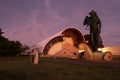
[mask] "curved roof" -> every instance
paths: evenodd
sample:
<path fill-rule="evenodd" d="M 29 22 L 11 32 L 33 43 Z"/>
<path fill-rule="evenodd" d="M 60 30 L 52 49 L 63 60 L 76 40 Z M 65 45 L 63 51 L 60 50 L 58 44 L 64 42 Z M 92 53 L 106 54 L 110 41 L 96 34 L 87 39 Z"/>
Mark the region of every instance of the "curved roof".
<path fill-rule="evenodd" d="M 83 34 L 77 29 L 75 28 L 68 28 L 66 29 L 62 32 L 62 35 L 65 37 L 71 37 L 72 38 L 74 42 L 74 46 L 78 47 L 79 43 L 85 41 Z"/>
<path fill-rule="evenodd" d="M 63 30 L 61 34 L 63 35 L 61 36 L 62 35 L 58 35 L 47 42 L 43 50 L 43 53 L 46 54 L 47 54 L 49 50 L 52 46 L 53 45 L 58 42 L 63 41 L 63 37 L 71 37 L 73 40 L 74 46 L 77 47 L 78 47 L 79 43 L 85 41 L 84 37 L 80 31 L 78 29 L 74 28 L 68 28 L 64 30 Z"/>
<path fill-rule="evenodd" d="M 57 36 L 53 38 L 45 45 L 45 46 L 43 50 L 43 53 L 46 54 L 47 54 L 49 50 L 55 43 L 63 41 L 63 37 L 61 36 Z"/>

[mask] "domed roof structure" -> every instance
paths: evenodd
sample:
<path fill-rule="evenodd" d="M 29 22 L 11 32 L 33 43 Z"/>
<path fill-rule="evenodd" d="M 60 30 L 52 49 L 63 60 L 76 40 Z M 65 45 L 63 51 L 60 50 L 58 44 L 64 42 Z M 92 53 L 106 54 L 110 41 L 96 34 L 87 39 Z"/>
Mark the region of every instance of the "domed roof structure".
<path fill-rule="evenodd" d="M 83 34 L 77 29 L 75 28 L 66 28 L 68 29 L 63 29 L 65 30 L 61 31 L 61 34 L 57 35 L 49 40 L 46 44 L 45 47 L 44 47 L 42 52 L 45 54 L 48 54 L 53 55 L 62 50 L 64 45 L 64 44 L 68 43 L 72 46 L 78 48 L 78 47 L 80 43 L 85 41 Z"/>

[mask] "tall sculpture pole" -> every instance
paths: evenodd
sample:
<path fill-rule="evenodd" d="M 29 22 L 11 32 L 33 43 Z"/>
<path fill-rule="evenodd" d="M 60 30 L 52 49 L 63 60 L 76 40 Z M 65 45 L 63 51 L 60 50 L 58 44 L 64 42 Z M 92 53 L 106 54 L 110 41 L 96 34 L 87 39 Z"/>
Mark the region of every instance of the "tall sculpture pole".
<path fill-rule="evenodd" d="M 99 45 L 100 47 L 101 36 L 100 38 L 101 26 L 101 21 L 94 10 L 92 10 L 89 14 L 88 12 L 89 16 L 86 16 L 84 20 L 83 25 L 87 25 L 88 28 L 90 28 L 90 33 L 89 42 L 92 49 L 92 52 L 97 52 L 98 50 Z"/>

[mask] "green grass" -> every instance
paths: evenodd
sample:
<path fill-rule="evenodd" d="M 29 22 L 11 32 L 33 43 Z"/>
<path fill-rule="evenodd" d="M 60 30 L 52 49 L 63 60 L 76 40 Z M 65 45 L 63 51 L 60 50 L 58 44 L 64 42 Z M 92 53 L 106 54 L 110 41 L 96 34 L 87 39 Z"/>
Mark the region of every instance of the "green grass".
<path fill-rule="evenodd" d="M 0 61 L 0 80 L 120 80 L 120 67 L 112 67 L 98 66 L 92 65 L 94 66 L 82 65 L 70 64 L 60 63 L 56 63 L 50 62 L 48 58 L 40 58 L 40 60 L 39 64 L 36 65 L 28 63 L 30 62 L 30 58 L 28 57 L 12 57 L 13 60 L 9 60 L 9 58 L 8 57 L 8 61 Z"/>

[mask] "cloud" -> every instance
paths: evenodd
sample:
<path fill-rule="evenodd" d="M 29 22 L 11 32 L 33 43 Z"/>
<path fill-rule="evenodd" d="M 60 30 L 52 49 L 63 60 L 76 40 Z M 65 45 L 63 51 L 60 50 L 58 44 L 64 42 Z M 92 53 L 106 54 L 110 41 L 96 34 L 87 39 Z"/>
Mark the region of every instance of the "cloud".
<path fill-rule="evenodd" d="M 76 28 L 80 29 L 82 33 L 86 34 L 90 32 L 85 30 L 85 26 L 83 26 L 83 23 L 84 17 L 88 15 L 89 11 L 93 9 L 96 10 L 98 15 L 102 21 L 102 31 L 101 35 L 106 45 L 111 45 L 111 43 L 114 44 L 115 39 L 113 39 L 115 34 L 119 34 L 120 27 L 119 26 L 120 19 L 119 15 L 120 13 L 119 9 L 120 5 L 119 6 L 119 1 L 115 0 L 116 1 L 111 0 L 107 1 L 95 0 L 89 1 L 91 0 L 12 0 L 8 1 L 4 0 L 1 0 L 0 3 L 0 12 L 1 10 L 0 17 L 0 24 L 5 32 L 5 34 L 4 35 L 13 40 L 20 40 L 22 43 L 30 45 L 36 44 L 50 36 L 60 31 L 69 26 L 76 26 Z M 111 40 L 109 44 L 107 41 L 108 39 Z"/>

